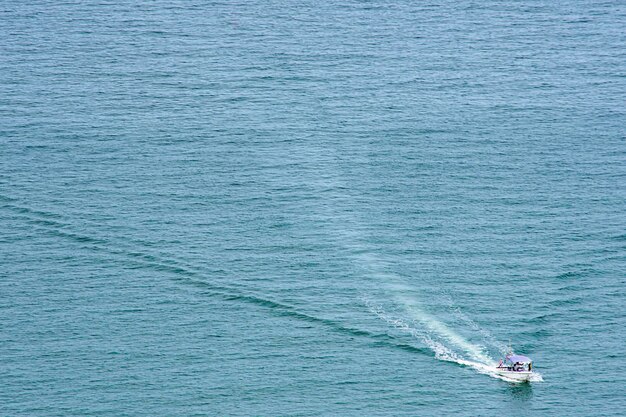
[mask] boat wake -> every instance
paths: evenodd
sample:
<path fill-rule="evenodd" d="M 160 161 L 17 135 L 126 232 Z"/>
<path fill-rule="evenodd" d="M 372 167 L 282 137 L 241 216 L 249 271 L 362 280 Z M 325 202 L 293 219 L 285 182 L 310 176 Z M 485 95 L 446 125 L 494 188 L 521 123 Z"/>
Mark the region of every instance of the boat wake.
<path fill-rule="evenodd" d="M 498 361 L 491 357 L 484 347 L 470 342 L 447 325 L 426 312 L 413 300 L 408 297 L 396 296 L 397 300 L 402 307 L 402 313 L 396 314 L 387 312 L 381 304 L 377 304 L 367 297 L 363 297 L 364 302 L 371 312 L 394 328 L 419 340 L 429 348 L 438 360 L 456 363 L 463 366 L 471 368 L 482 374 L 513 383 L 521 382 L 507 377 L 494 372 Z M 493 339 L 486 330 L 480 329 L 480 333 L 488 343 L 498 349 L 501 353 L 505 354 L 506 345 Z M 531 378 L 532 382 L 544 381 L 542 376 L 536 372 Z M 468 318 L 471 323 L 471 327 L 474 331 L 479 326 Z"/>

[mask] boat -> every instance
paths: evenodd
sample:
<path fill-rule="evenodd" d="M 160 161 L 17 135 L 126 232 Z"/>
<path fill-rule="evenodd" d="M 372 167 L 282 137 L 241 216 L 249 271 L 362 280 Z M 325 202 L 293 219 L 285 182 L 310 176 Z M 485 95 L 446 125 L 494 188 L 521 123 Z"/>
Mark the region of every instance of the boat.
<path fill-rule="evenodd" d="M 508 379 L 523 382 L 527 382 L 531 380 L 534 374 L 532 360 L 526 356 L 513 354 L 508 354 L 496 367 L 495 373 Z"/>

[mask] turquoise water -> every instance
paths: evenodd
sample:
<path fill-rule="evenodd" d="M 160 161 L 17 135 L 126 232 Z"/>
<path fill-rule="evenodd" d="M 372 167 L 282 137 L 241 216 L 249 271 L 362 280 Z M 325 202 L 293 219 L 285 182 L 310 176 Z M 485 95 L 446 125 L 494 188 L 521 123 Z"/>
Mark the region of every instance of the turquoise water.
<path fill-rule="evenodd" d="M 441 2 L 342 1 L 338 2 L 211 2 L 154 0 L 140 4 L 116 1 L 1 2 L 0 11 L 0 416 L 228 416 L 623 415 L 626 405 L 624 368 L 626 255 L 626 30 L 626 7 L 620 1 Z M 531 356 L 540 375 L 531 384 L 516 384 L 494 377 L 487 368 L 504 354 L 510 341 L 513 351 Z"/>

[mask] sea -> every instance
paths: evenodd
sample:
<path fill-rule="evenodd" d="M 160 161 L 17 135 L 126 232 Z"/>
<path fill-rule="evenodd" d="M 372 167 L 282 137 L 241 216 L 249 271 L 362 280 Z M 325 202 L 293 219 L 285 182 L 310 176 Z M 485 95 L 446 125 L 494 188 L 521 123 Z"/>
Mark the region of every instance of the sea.
<path fill-rule="evenodd" d="M 0 416 L 626 416 L 626 2 L 618 0 L 511 1 L 259 0 L 66 0 L 0 1 Z M 535 375 L 529 383 L 517 383 L 495 374 L 492 367 L 510 351 L 533 358 Z"/>

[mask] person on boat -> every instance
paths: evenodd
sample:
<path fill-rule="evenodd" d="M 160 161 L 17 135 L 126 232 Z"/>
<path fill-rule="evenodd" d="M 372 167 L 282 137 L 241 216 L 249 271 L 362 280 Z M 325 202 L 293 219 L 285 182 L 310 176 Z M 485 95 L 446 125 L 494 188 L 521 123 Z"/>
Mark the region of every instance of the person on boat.
<path fill-rule="evenodd" d="M 528 371 L 531 372 L 532 370 L 532 363 L 529 363 L 528 366 Z"/>

